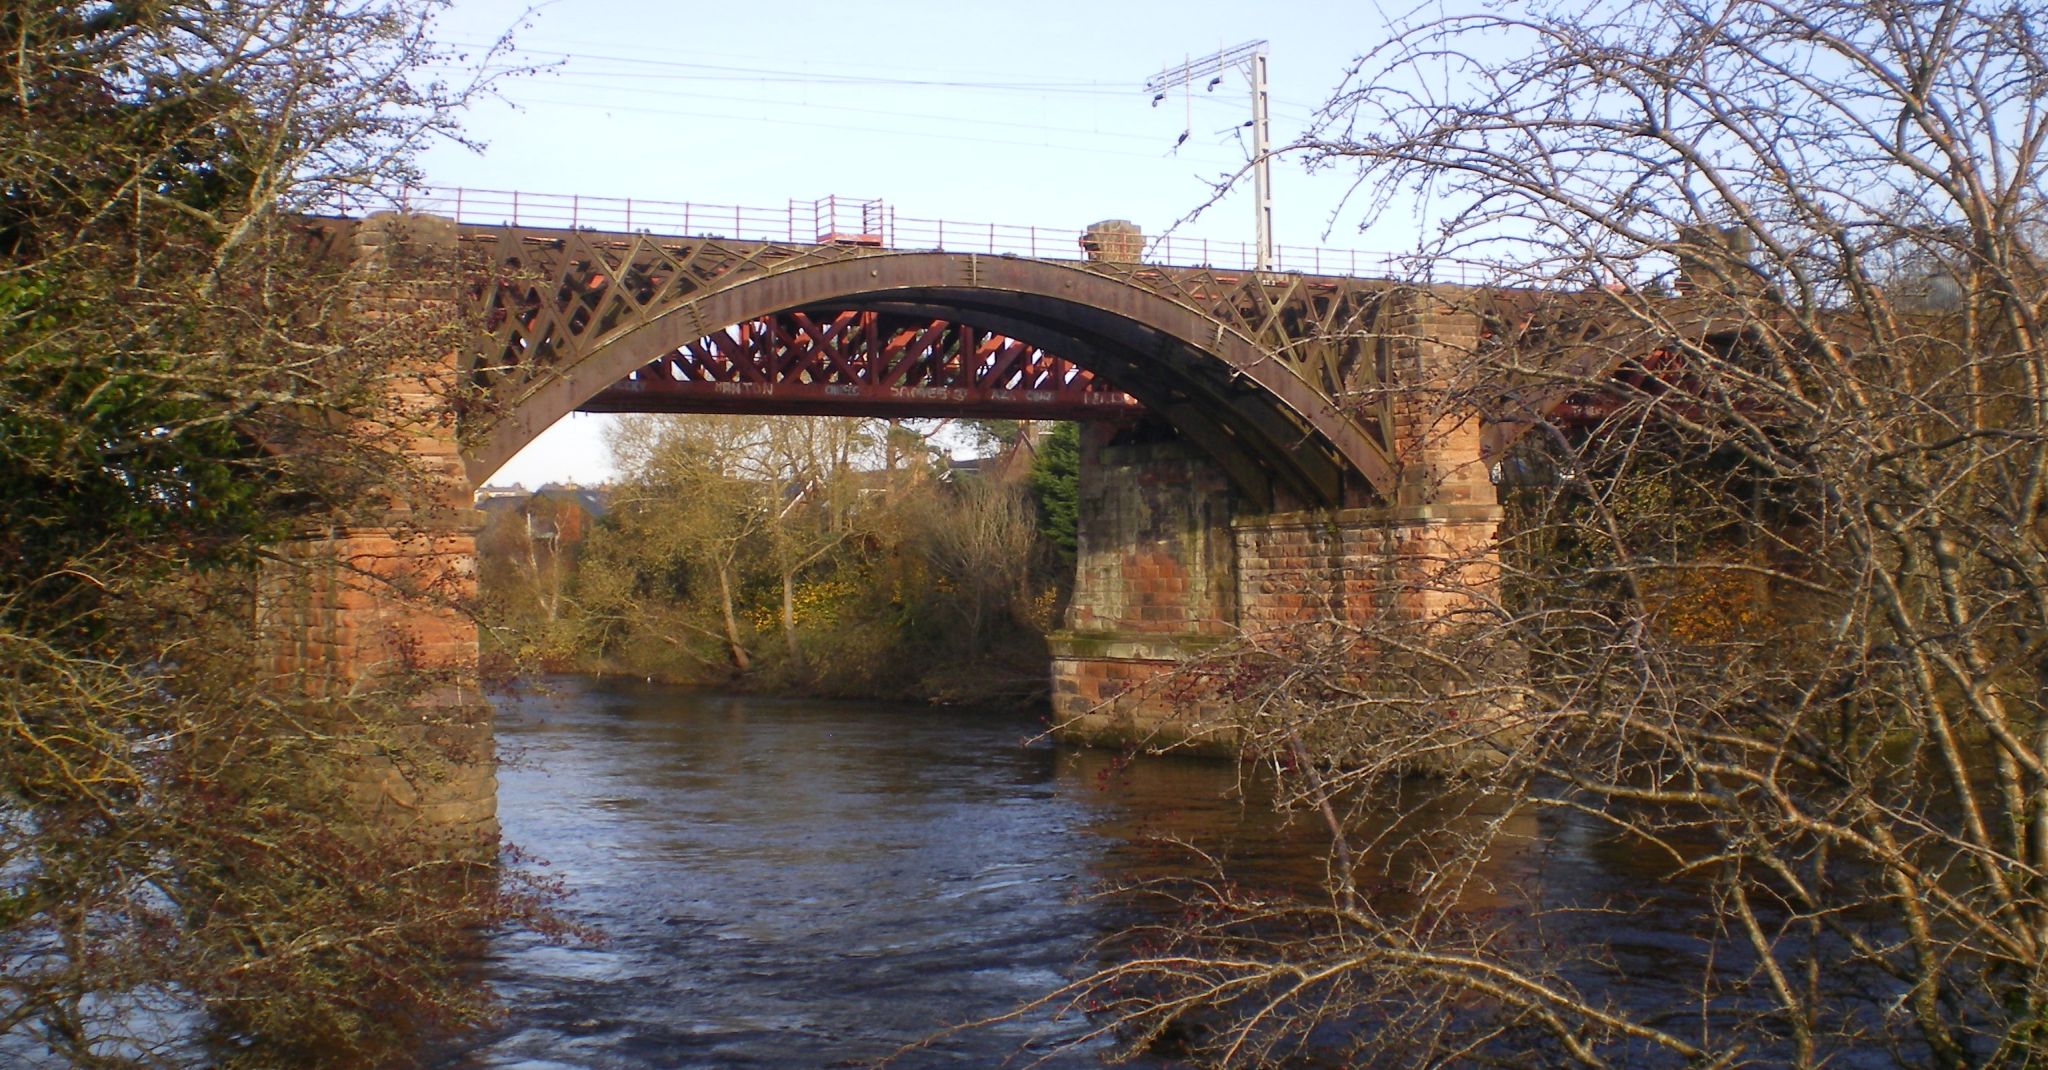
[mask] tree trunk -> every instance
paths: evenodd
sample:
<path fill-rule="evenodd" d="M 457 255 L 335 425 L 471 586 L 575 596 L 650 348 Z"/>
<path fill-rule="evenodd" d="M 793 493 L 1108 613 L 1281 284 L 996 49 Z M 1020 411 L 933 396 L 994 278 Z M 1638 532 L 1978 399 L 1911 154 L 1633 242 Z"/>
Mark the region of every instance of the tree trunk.
<path fill-rule="evenodd" d="M 797 633 L 794 616 L 794 572 L 785 571 L 782 576 L 782 593 L 781 618 L 787 649 L 792 666 L 801 672 L 806 668 Z"/>
<path fill-rule="evenodd" d="M 734 609 L 728 562 L 721 561 L 717 569 L 720 589 L 722 613 L 726 640 L 733 665 L 739 672 L 744 673 L 750 670 L 751 660 L 741 642 Z"/>
<path fill-rule="evenodd" d="M 537 544 L 532 529 L 532 519 L 530 514 L 526 519 L 525 556 L 534 596 L 546 622 L 552 625 L 559 618 L 559 595 L 558 584 L 553 581 L 555 570 L 551 568 L 549 577 L 544 579 L 537 551 Z M 553 557 L 551 553 L 549 564 L 553 565 Z"/>

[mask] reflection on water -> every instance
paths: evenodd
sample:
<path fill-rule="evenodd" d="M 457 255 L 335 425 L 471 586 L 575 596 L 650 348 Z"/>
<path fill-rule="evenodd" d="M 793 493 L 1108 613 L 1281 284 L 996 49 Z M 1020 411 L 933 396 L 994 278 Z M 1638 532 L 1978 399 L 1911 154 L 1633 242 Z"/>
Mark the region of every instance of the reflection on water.
<path fill-rule="evenodd" d="M 1181 837 L 1239 861 L 1246 873 L 1291 883 L 1320 877 L 1317 829 L 1284 825 L 1233 797 L 1234 770 L 1218 763 L 1150 759 L 1121 766 L 1106 755 L 1024 742 L 1041 727 L 1030 718 L 879 705 L 711 696 L 673 689 L 557 678 L 542 692 L 498 699 L 504 836 L 546 860 L 575 893 L 569 909 L 608 932 L 603 947 L 552 947 L 523 936 L 499 940 L 490 967 L 511 1011 L 506 1025 L 459 1061 L 473 1067 L 829 1066 L 871 1060 L 943 1027 L 1001 1014 L 1071 977 L 1095 940 L 1119 924 L 1116 906 L 1089 897 L 1107 881 L 1161 872 L 1187 857 L 1157 838 Z M 949 1037 L 901 1059 L 901 1066 L 991 1066 L 1085 1027 L 1046 1013 Z M 1051 1065 L 1096 1065 L 1079 1052 Z"/>
<path fill-rule="evenodd" d="M 569 911 L 609 934 L 602 947 L 551 946 L 521 935 L 496 940 L 489 969 L 509 1008 L 509 1021 L 453 1061 L 461 1068 L 816 1067 L 860 1064 L 948 1026 L 1001 1015 L 1084 971 L 1092 943 L 1129 921 L 1128 908 L 1092 896 L 1107 884 L 1194 871 L 1195 861 L 1177 840 L 1226 859 L 1241 884 L 1311 888 L 1324 874 L 1322 829 L 1241 801 L 1231 765 L 1190 760 L 1129 761 L 1027 741 L 1041 727 L 1030 718 L 887 705 L 712 696 L 657 686 L 555 678 L 541 692 L 499 697 L 499 738 L 509 763 L 501 773 L 500 808 L 506 839 L 545 859 L 574 892 Z M 891 1065 L 984 1067 L 1029 1062 L 1088 1023 L 1043 1012 L 945 1037 Z M 1527 847 L 1470 892 L 1475 907 L 1512 905 L 1527 893 L 1539 865 L 1563 851 L 1588 862 L 1602 840 L 1534 826 L 1512 830 Z M 1429 878 L 1428 858 L 1413 854 L 1373 867 L 1385 889 Z M 1096 1053 L 1068 1052 L 1042 1066 L 1097 1066 Z M 1621 857 L 1598 868 L 1624 875 L 1630 863 Z"/>

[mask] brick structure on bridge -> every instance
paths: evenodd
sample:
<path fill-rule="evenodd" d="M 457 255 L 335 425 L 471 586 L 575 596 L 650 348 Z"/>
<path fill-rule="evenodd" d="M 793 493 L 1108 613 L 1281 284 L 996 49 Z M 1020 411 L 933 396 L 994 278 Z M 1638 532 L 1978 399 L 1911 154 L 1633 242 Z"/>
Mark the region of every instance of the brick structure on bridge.
<path fill-rule="evenodd" d="M 318 698 L 366 698 L 354 711 L 363 718 L 329 726 L 348 753 L 350 788 L 364 817 L 385 832 L 412 832 L 483 845 L 496 841 L 496 792 L 490 707 L 476 680 L 477 631 L 466 608 L 474 593 L 474 538 L 470 531 L 429 531 L 402 525 L 337 528 L 302 533 L 262 568 L 257 618 L 270 650 L 270 668 L 283 689 Z"/>

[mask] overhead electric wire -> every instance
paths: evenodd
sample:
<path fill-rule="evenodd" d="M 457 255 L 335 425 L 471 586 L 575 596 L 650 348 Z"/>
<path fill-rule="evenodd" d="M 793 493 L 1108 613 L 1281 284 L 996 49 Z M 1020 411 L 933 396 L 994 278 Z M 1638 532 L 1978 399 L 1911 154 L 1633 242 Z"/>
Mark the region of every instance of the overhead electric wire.
<path fill-rule="evenodd" d="M 1072 125 L 1037 124 L 987 118 L 753 97 L 650 91 L 620 99 L 614 86 L 584 86 L 612 93 L 603 99 L 564 99 L 522 95 L 511 102 L 586 110 L 611 111 L 864 132 L 986 144 L 1017 145 L 1016 139 L 982 138 L 952 131 L 962 124 L 973 129 L 990 127 L 1033 134 L 1050 134 L 1102 141 L 1159 146 L 1158 153 L 1104 148 L 1097 145 L 1044 143 L 1044 147 L 1080 152 L 1101 152 L 1137 158 L 1168 154 L 1178 147 L 1162 134 L 1110 130 Z M 649 97 L 684 104 L 702 101 L 887 118 L 950 126 L 925 125 L 913 130 L 881 126 L 823 122 L 709 111 L 696 107 L 660 107 L 647 103 Z M 1225 156 L 1183 154 L 1184 160 L 1233 167 L 1243 161 Z M 1213 132 L 1220 136 L 1238 132 L 1234 124 Z M 580 87 L 573 80 L 557 83 L 570 90 Z M 1229 143 L 1228 137 L 1209 143 L 1216 148 Z"/>
<path fill-rule="evenodd" d="M 534 71 L 538 75 L 552 74 L 552 84 L 607 95 L 604 100 L 566 100 L 503 94 L 511 102 L 584 110 L 602 110 L 872 134 L 950 142 L 1052 150 L 1143 159 L 1177 156 L 1185 162 L 1229 168 L 1239 166 L 1244 160 L 1220 155 L 1181 155 L 1182 145 L 1160 134 L 966 116 L 817 103 L 766 96 L 734 96 L 652 86 L 647 83 L 704 82 L 809 85 L 831 88 L 865 86 L 883 90 L 938 89 L 1120 98 L 1137 97 L 1130 83 L 1102 81 L 967 81 L 791 71 L 788 67 L 754 67 L 549 49 L 517 49 L 516 54 L 561 59 L 562 63 Z M 702 101 L 841 113 L 946 125 L 912 129 L 709 112 L 699 108 L 665 108 L 644 103 L 650 98 L 684 103 Z M 1014 138 L 980 137 L 956 131 L 961 125 L 1157 146 L 1156 151 L 1123 150 L 1046 140 L 1037 145 L 1021 144 Z M 1201 101 L 1204 108 L 1233 103 L 1234 94 L 1195 94 L 1188 102 Z M 1309 122 L 1311 109 L 1277 100 L 1286 107 L 1290 121 Z M 1235 124 L 1220 131 L 1211 149 L 1229 144 L 1228 134 L 1236 133 Z M 628 65 L 635 70 L 590 69 L 595 64 Z M 615 97 L 628 92 L 634 103 L 620 103 Z M 482 45 L 457 41 L 457 47 Z"/>
<path fill-rule="evenodd" d="M 614 40 L 596 40 L 550 37 L 551 43 L 592 46 L 604 51 L 641 54 L 652 58 L 643 59 L 627 56 L 632 62 L 668 64 L 673 61 L 674 49 L 666 47 L 637 47 Z M 736 53 L 721 49 L 721 58 L 733 61 L 752 61 L 765 65 L 760 68 L 785 73 L 788 69 L 788 52 L 769 55 Z M 1042 84 L 1079 87 L 1102 87 L 1122 92 L 1131 87 L 1122 79 L 1051 79 Z M 980 73 L 986 70 L 986 66 L 958 67 L 937 67 L 920 59 L 919 69 L 930 72 Z M 852 69 L 873 69 L 873 65 L 839 62 L 827 59 L 823 66 L 835 66 Z M 599 54 L 555 50 L 554 54 L 574 57 L 605 58 Z M 479 42 L 456 42 L 469 47 L 485 47 Z"/>
<path fill-rule="evenodd" d="M 648 90 L 644 92 L 626 93 L 626 98 L 642 105 L 650 98 L 682 102 L 706 101 L 727 104 L 745 104 L 948 123 L 966 123 L 978 128 L 991 127 L 1036 132 L 1069 134 L 1090 137 L 1157 144 L 1161 137 L 1157 133 L 1038 123 L 929 112 L 918 112 L 763 97 Z M 621 87 L 605 84 L 594 84 L 567 77 L 551 83 L 569 88 L 589 88 L 614 94 L 602 102 L 588 101 L 591 106 L 603 106 L 623 91 Z"/>
<path fill-rule="evenodd" d="M 651 80 L 675 81 L 680 79 L 626 72 L 581 70 L 569 68 L 553 75 L 550 80 L 556 84 L 581 84 L 590 88 L 616 92 L 624 87 L 615 83 L 628 82 L 638 85 Z M 781 98 L 714 96 L 670 89 L 646 89 L 647 94 L 770 104 L 798 104 L 802 106 L 821 106 Z M 1216 96 L 1194 97 L 1197 103 L 1222 109 L 1237 110 L 1243 108 L 1241 99 Z M 1303 107 L 1288 117 L 1306 122 L 1312 115 Z M 602 79 L 603 83 L 592 83 L 590 79 Z M 713 81 L 728 81 L 724 79 L 706 79 Z M 936 118 L 952 118 L 948 116 L 932 116 Z M 1133 94 L 1118 94 L 1127 97 Z"/>
<path fill-rule="evenodd" d="M 778 84 L 860 85 L 894 88 L 943 88 L 1043 94 L 1058 94 L 1126 98 L 1138 95 L 1136 83 L 1120 81 L 984 81 L 904 78 L 888 76 L 795 71 L 786 66 L 766 67 L 739 66 L 549 49 L 517 49 L 514 54 L 558 58 L 562 60 L 659 68 L 653 73 L 561 68 L 579 77 L 596 77 L 640 80 L 732 82 L 737 74 L 747 81 Z M 1297 116 L 1305 121 L 1317 106 L 1298 101 L 1276 99 L 1274 103 L 1297 111 Z M 1224 100 L 1225 96 L 1201 94 L 1195 100 Z M 456 41 L 458 47 L 483 47 L 480 43 Z"/>
<path fill-rule="evenodd" d="M 579 66 L 565 65 L 557 68 L 544 68 L 541 73 L 552 70 L 569 71 L 578 75 L 662 81 L 734 81 L 841 86 L 862 85 L 883 88 L 966 88 L 1035 94 L 1056 93 L 1101 96 L 1108 98 L 1136 96 L 1126 88 L 1112 91 L 1081 90 L 1026 83 L 962 83 L 922 80 L 802 74 L 785 71 L 763 72 L 761 76 L 738 78 L 729 73 L 702 74 L 680 73 L 670 70 L 652 72 L 586 69 Z"/>
<path fill-rule="evenodd" d="M 977 137 L 937 128 L 906 129 L 854 126 L 838 123 L 771 118 L 755 115 L 734 115 L 616 103 L 528 98 L 529 103 L 589 110 L 626 112 L 866 133 L 1002 146 L 1015 149 L 1046 148 L 1085 153 L 1151 159 L 1165 154 L 1151 153 L 1077 145 L 1060 145 L 1049 142 L 1036 146 L 1010 139 Z M 1187 157 L 1198 162 L 1234 166 L 1238 161 L 1217 157 Z"/>
<path fill-rule="evenodd" d="M 730 80 L 737 74 L 754 81 L 799 82 L 823 84 L 847 84 L 1037 92 L 1111 96 L 1130 96 L 1135 92 L 1130 86 L 1114 82 L 997 82 L 937 79 L 919 79 L 811 72 L 794 72 L 787 67 L 746 67 L 672 60 L 572 52 L 554 49 L 519 49 L 513 52 L 517 55 L 656 67 L 670 72 L 667 77 L 677 80 Z M 482 47 L 470 42 L 450 41 L 458 47 Z M 673 73 L 679 70 L 708 72 L 701 74 Z"/>

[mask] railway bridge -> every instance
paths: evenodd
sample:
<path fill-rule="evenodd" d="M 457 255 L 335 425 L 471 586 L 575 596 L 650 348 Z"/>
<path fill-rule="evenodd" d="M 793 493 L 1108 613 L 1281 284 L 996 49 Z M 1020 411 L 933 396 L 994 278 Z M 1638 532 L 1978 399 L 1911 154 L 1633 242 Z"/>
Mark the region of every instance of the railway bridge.
<path fill-rule="evenodd" d="M 438 362 L 388 377 L 382 432 L 403 435 L 416 483 L 381 515 L 303 536 L 265 580 L 259 606 L 277 672 L 328 692 L 362 686 L 401 664 L 439 674 L 431 728 L 458 757 L 435 775 L 365 765 L 364 802 L 442 832 L 495 836 L 490 716 L 475 683 L 476 628 L 460 610 L 474 583 L 472 490 L 515 452 L 570 411 L 729 411 L 863 415 L 1005 415 L 1084 420 L 1077 583 L 1064 628 L 1052 638 L 1054 717 L 1073 737 L 1133 740 L 1202 731 L 1203 711 L 1155 683 L 1185 657 L 1237 635 L 1319 617 L 1359 620 L 1387 612 L 1446 618 L 1485 604 L 1497 582 L 1498 507 L 1488 459 L 1515 430 L 1495 390 L 1484 414 L 1463 369 L 1490 333 L 1488 305 L 1477 291 L 1304 270 L 1261 272 L 1217 264 L 1213 250 L 1150 248 L 1123 228 L 1023 235 L 958 227 L 936 239 L 864 204 L 845 214 L 836 203 L 782 221 L 681 205 L 595 212 L 578 199 L 573 219 L 471 194 L 466 202 L 312 222 L 321 240 L 379 270 L 365 275 L 355 314 L 395 316 L 428 304 L 459 305 L 462 340 Z M 1160 263 L 1209 253 L 1201 267 Z"/>

